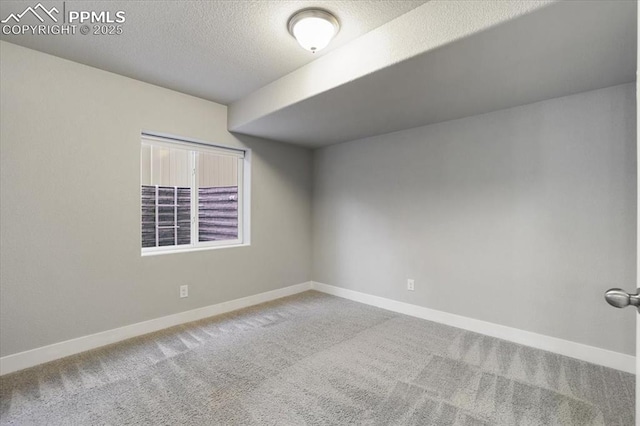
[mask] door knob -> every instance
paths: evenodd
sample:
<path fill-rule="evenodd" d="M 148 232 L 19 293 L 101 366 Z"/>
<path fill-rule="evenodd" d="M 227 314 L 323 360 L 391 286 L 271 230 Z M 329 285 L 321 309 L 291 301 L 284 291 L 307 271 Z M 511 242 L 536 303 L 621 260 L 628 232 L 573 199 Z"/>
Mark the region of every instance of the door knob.
<path fill-rule="evenodd" d="M 618 288 L 614 288 L 606 291 L 605 294 L 605 300 L 611 305 L 618 308 L 622 308 L 626 307 L 630 305 L 637 307 L 640 313 L 640 294 L 630 294 L 623 290 Z M 637 293 L 640 293 L 640 289 L 637 289 Z"/>

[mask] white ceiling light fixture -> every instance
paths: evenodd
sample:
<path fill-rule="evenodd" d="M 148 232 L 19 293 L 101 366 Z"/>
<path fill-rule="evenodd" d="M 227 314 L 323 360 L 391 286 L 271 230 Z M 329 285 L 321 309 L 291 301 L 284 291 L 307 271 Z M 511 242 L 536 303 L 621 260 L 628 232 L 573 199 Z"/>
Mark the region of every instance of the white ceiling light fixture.
<path fill-rule="evenodd" d="M 327 11 L 320 9 L 304 9 L 296 13 L 289 19 L 288 26 L 289 33 L 295 38 L 302 47 L 314 53 L 322 49 L 327 46 L 339 30 L 339 23 L 336 17 Z"/>

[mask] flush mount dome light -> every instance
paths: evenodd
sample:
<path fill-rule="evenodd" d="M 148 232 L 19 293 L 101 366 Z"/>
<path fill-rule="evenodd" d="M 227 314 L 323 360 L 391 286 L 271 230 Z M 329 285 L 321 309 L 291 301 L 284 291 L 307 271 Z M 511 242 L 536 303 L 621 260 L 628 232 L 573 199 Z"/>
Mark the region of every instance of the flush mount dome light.
<path fill-rule="evenodd" d="M 302 47 L 314 53 L 326 47 L 339 30 L 339 24 L 337 18 L 327 11 L 320 9 L 306 9 L 298 12 L 289 19 L 288 25 L 288 29 L 290 33 L 298 42 Z"/>

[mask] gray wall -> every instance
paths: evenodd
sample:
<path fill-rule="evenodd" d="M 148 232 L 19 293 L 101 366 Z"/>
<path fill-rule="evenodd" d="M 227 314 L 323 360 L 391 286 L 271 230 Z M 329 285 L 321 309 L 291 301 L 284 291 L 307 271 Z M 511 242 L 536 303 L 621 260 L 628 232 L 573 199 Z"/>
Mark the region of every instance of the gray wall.
<path fill-rule="evenodd" d="M 1 128 L 0 137 L 0 356 L 7 355 L 72 338 L 315 279 L 321 282 L 626 353 L 633 354 L 634 316 L 605 306 L 601 293 L 610 286 L 632 288 L 635 281 L 636 163 L 634 85 L 625 85 L 329 147 L 315 152 L 314 211 L 310 201 L 312 153 L 306 150 L 255 138 L 234 136 L 226 131 L 226 107 L 12 45 L 0 41 Z M 148 257 L 140 257 L 139 181 L 140 131 L 145 129 L 253 149 L 252 210 L 252 245 L 248 247 Z M 179 284 L 190 284 L 190 298 L 178 299 Z M 406 278 L 416 279 L 416 292 L 406 291 Z"/>
<path fill-rule="evenodd" d="M 313 277 L 316 281 L 624 353 L 634 354 L 634 314 L 606 306 L 602 292 L 612 285 L 634 289 L 636 268 L 636 201 L 635 86 L 628 84 L 328 147 L 315 152 L 313 211 Z M 416 279 L 415 292 L 406 291 L 406 278 Z"/>
<path fill-rule="evenodd" d="M 0 132 L 1 207 L 0 240 L 0 347 L 2 356 L 129 324 L 308 281 L 310 277 L 310 188 L 311 151 L 246 136 L 240 139 L 226 131 L 227 109 L 223 106 L 6 43 L 0 42 L 1 127 Z M 252 246 L 246 247 L 146 257 L 140 257 L 140 133 L 142 129 L 200 139 L 226 145 L 252 148 Z M 190 298 L 178 299 L 178 285 L 189 284 Z"/>

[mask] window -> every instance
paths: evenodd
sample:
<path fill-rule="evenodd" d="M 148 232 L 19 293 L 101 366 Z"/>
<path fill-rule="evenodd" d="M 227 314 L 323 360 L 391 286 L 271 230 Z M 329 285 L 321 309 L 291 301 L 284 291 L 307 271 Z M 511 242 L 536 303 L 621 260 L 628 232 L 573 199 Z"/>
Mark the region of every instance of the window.
<path fill-rule="evenodd" d="M 247 242 L 244 209 L 247 203 L 244 198 L 245 192 L 245 151 L 190 142 L 143 133 L 141 149 L 141 236 L 142 254 L 162 253 L 242 244 Z"/>

